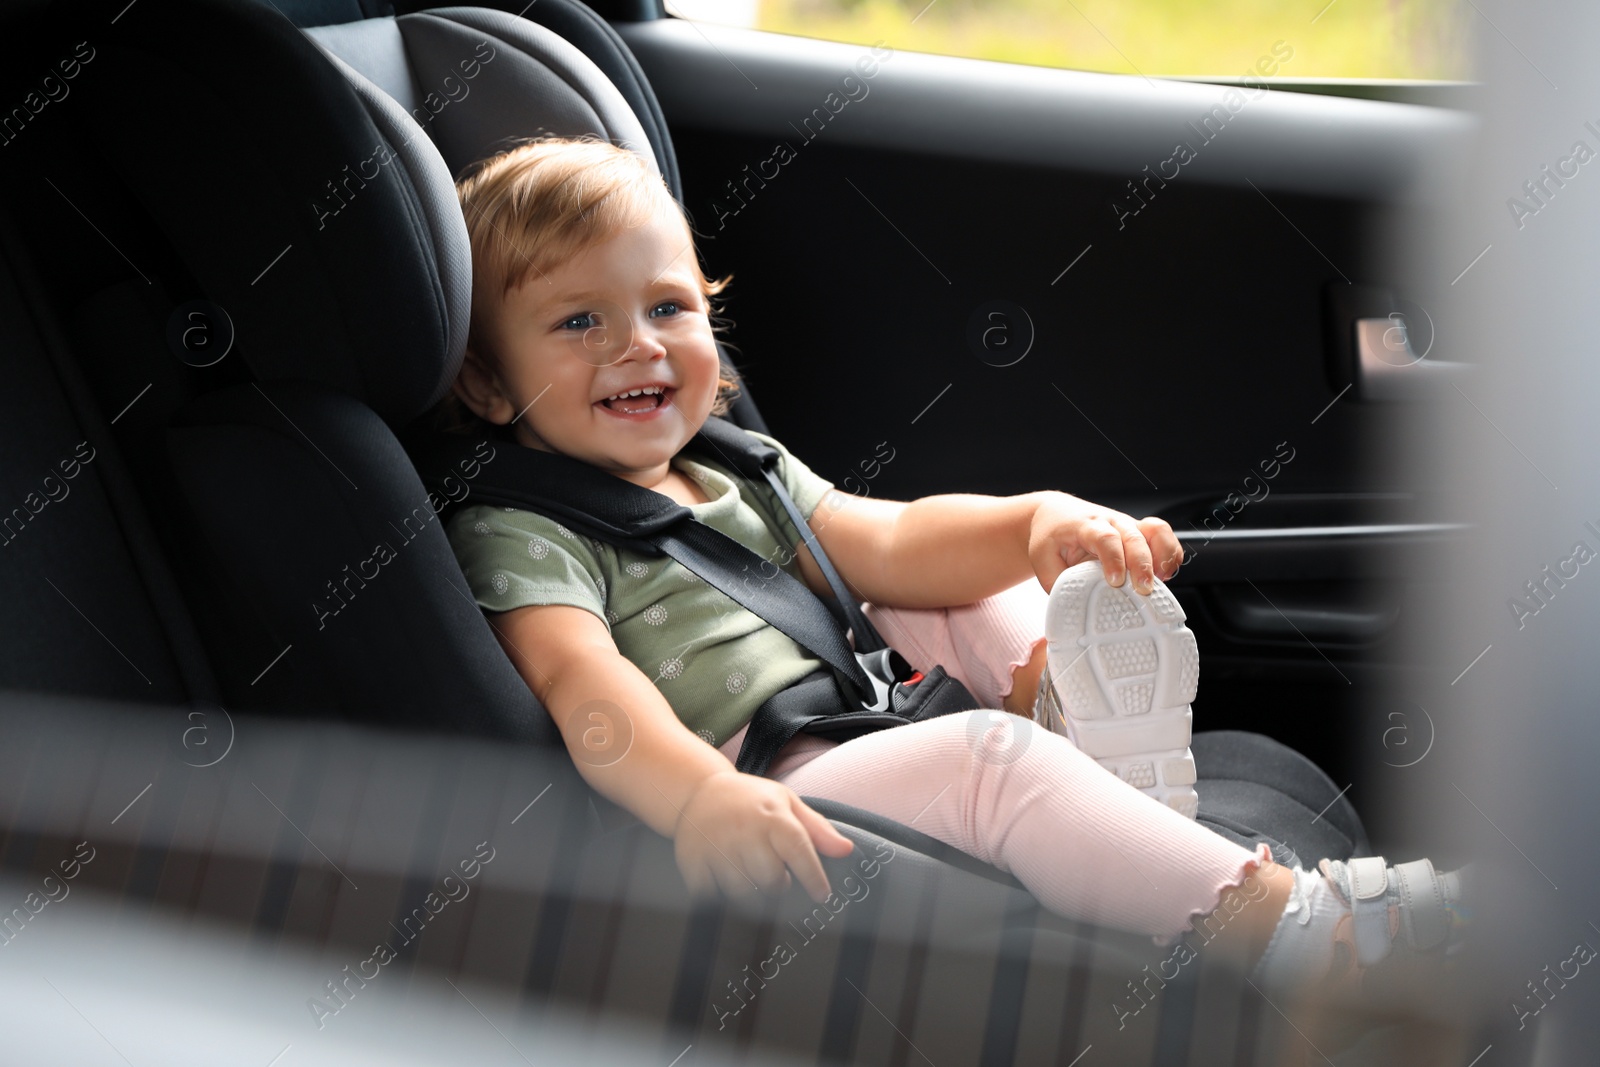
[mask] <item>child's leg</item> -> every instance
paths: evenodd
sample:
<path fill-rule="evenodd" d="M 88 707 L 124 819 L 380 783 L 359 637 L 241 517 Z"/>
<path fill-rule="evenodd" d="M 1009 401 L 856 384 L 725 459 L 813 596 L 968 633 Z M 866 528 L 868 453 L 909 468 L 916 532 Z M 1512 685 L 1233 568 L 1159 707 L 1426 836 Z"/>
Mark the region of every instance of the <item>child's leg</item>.
<path fill-rule="evenodd" d="M 1372 905 L 1389 920 L 1376 935 L 1370 920 L 1363 944 L 1352 940 L 1352 877 L 1345 865 L 1322 866 L 1327 875 L 1273 865 L 1266 845 L 1244 850 L 1118 779 L 1062 735 L 994 712 L 978 711 L 876 732 L 842 745 L 799 736 L 773 765 L 773 776 L 801 795 L 834 798 L 904 822 L 1015 875 L 1047 907 L 1067 917 L 1167 937 L 1191 925 L 1207 945 L 1216 937 L 1266 985 L 1287 988 L 1383 956 L 1400 931 L 1409 948 L 1437 958 L 1458 943 L 1460 886 L 1455 875 L 1439 875 L 1425 861 L 1388 869 L 1386 897 Z M 984 703 L 1027 714 L 1042 666 L 1047 595 L 1032 580 L 975 604 L 935 611 L 865 607 L 883 636 L 916 666 L 943 665 Z"/>
<path fill-rule="evenodd" d="M 1343 863 L 1324 861 L 1319 872 L 1274 865 L 1267 844 L 1245 850 L 1121 781 L 1062 736 L 998 711 L 973 711 L 878 731 L 831 747 L 777 773 L 777 779 L 800 795 L 835 799 L 907 824 L 1014 875 L 1047 908 L 1069 918 L 1169 939 L 1192 927 L 1206 945 L 1219 939 L 1207 958 L 1227 958 L 1271 989 L 1297 990 L 1330 978 L 1352 983 L 1401 944 L 1416 964 L 1436 965 L 1457 948 L 1464 923 L 1459 876 L 1437 873 L 1426 860 L 1389 868 L 1381 857 Z M 1388 980 L 1407 982 L 1404 969 Z"/>
<path fill-rule="evenodd" d="M 922 831 L 1014 875 L 1049 909 L 1067 917 L 1165 937 L 1183 932 L 1192 916 L 1213 912 L 1224 889 L 1239 884 L 1270 855 L 1264 845 L 1255 854 L 1228 841 L 1119 781 L 1061 736 L 1014 717 L 993 711 L 976 711 L 876 731 L 827 750 L 778 778 L 798 794 L 836 799 L 878 813 Z"/>
<path fill-rule="evenodd" d="M 864 612 L 886 640 L 916 668 L 927 669 L 939 664 L 970 690 L 984 708 L 1003 708 L 1025 715 L 1033 702 L 1037 681 L 1044 662 L 1044 616 L 1048 596 L 1035 578 L 1030 578 L 1007 590 L 968 605 L 939 609 L 904 609 L 865 604 Z"/>

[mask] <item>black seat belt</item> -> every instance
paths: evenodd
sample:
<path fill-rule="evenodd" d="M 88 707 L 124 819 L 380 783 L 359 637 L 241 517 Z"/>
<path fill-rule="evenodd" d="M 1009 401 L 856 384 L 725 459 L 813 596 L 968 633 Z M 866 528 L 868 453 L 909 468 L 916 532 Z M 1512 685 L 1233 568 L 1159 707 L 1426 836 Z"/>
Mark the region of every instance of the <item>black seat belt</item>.
<path fill-rule="evenodd" d="M 752 481 L 763 476 L 785 509 L 791 521 L 822 572 L 844 614 L 844 620 L 854 636 L 854 646 L 857 653 L 874 652 L 887 647 L 886 642 L 861 610 L 854 595 L 847 587 L 821 546 L 812 530 L 774 469 L 777 452 L 751 437 L 744 431 L 721 420 L 710 419 L 699 436 L 715 447 L 726 463 Z M 731 455 L 723 450 L 723 445 L 732 445 Z"/>
<path fill-rule="evenodd" d="M 840 688 L 864 709 L 890 710 L 888 687 L 910 674 L 910 664 L 889 648 L 845 590 L 845 585 L 812 535 L 807 539 L 853 626 L 862 653 L 851 648 L 836 618 L 810 589 L 727 535 L 694 519 L 688 507 L 568 456 L 502 443 L 494 448 L 493 459 L 483 461 L 477 438 L 433 432 L 411 435 L 405 447 L 431 489 L 477 465 L 479 471 L 469 484 L 469 500 L 547 514 L 580 533 L 648 555 L 667 555 L 824 661 L 840 680 Z M 731 452 L 745 461 L 735 465 L 746 477 L 751 464 L 767 472 L 793 517 L 799 516 L 782 485 L 750 451 L 764 446 L 729 422 L 711 418 L 696 439 L 714 437 L 709 447 L 725 459 Z M 881 676 L 864 668 L 864 662 L 883 672 Z M 810 530 L 801 519 L 796 526 L 809 535 Z"/>
<path fill-rule="evenodd" d="M 547 515 L 586 535 L 648 555 L 667 555 L 829 665 L 770 698 L 753 716 L 735 767 L 747 773 L 763 774 L 778 751 L 800 730 L 842 739 L 912 720 L 899 712 L 907 703 L 906 693 L 895 691 L 914 674 L 902 655 L 887 646 L 856 603 L 772 468 L 778 453 L 721 418 L 711 418 L 688 446 L 704 454 L 714 453 L 745 478 L 765 475 L 827 578 L 858 645 L 852 650 L 836 617 L 806 585 L 766 561 L 733 538 L 694 519 L 687 507 L 565 455 L 500 442 L 489 461 L 481 458 L 479 438 L 425 431 L 408 435 L 406 446 L 426 484 L 442 490 L 445 480 L 477 467 L 467 497 L 476 502 L 516 507 Z M 977 706 L 959 682 L 940 673 L 935 686 L 947 701 Z M 915 707 L 924 710 L 931 701 L 922 698 Z"/>

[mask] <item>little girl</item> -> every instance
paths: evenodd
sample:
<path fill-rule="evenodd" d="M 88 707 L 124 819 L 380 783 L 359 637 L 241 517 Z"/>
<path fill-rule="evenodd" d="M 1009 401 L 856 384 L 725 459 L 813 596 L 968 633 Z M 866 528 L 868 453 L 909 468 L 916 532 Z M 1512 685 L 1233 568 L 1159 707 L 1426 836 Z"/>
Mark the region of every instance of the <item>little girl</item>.
<path fill-rule="evenodd" d="M 673 842 L 688 887 L 737 895 L 781 889 L 794 877 L 820 902 L 830 891 L 818 854 L 844 857 L 852 844 L 798 796 L 832 797 L 915 827 L 1015 876 L 1046 906 L 1067 917 L 1172 939 L 1187 927 L 1231 920 L 1255 979 L 1281 989 L 1358 973 L 1399 947 L 1441 955 L 1453 944 L 1458 883 L 1423 861 L 1388 869 L 1381 859 L 1323 862 L 1319 872 L 1276 865 L 1266 844 L 1250 851 L 1195 823 L 1188 706 L 1195 690 L 1193 637 L 1162 581 L 1175 575 L 1184 552 L 1166 521 L 1138 519 L 1051 490 L 1006 498 L 953 494 L 900 503 L 841 495 L 770 437 L 756 435 L 781 453 L 780 477 L 820 544 L 889 642 L 916 666 L 945 665 L 988 709 L 880 730 L 840 744 L 801 733 L 780 752 L 766 778 L 739 773 L 732 765 L 755 707 L 821 665 L 805 649 L 668 558 L 641 555 L 584 537 L 531 511 L 464 506 L 447 530 L 466 577 L 511 659 L 559 727 L 584 779 Z M 522 144 L 475 166 L 457 185 L 472 242 L 473 286 L 470 344 L 451 400 L 466 428 L 582 461 L 670 498 L 828 597 L 828 585 L 769 487 L 739 479 L 728 466 L 681 452 L 710 416 L 725 412 L 739 384 L 719 361 L 708 303 L 729 282 L 705 279 L 683 211 L 639 156 L 601 141 L 552 139 Z M 625 735 L 599 759 L 584 736 L 597 728 Z"/>

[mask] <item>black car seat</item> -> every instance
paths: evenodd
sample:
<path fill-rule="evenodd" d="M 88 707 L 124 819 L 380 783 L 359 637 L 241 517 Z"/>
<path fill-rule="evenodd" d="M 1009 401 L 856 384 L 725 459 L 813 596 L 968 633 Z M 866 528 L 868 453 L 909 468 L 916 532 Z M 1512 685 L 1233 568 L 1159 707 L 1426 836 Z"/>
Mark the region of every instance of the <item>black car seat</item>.
<path fill-rule="evenodd" d="M 226 0 L 171 0 L 122 13 L 117 3 L 62 7 L 52 31 L 61 51 L 90 41 L 61 121 L 28 133 L 26 164 L 55 185 L 37 183 L 87 220 L 116 220 L 64 255 L 54 234 L 23 216 L 20 237 L 46 276 L 40 303 L 59 307 L 86 407 L 106 422 L 107 440 L 128 471 L 128 496 L 148 518 L 154 559 L 172 561 L 166 600 L 180 618 L 173 626 L 129 622 L 140 633 L 197 635 L 184 646 L 205 684 L 166 690 L 168 698 L 215 698 L 230 706 L 462 732 L 559 747 L 559 733 L 501 650 L 456 565 L 429 497 L 395 435 L 443 396 L 463 355 L 471 265 L 451 174 L 506 136 L 540 131 L 601 133 L 640 151 L 677 191 L 670 141 L 648 89 L 615 33 L 581 4 L 541 0 L 540 17 L 570 22 L 602 50 L 633 102 L 580 50 L 549 29 L 506 12 L 458 8 L 302 30 L 271 4 Z M 1014 879 L 927 836 L 869 813 L 819 799 L 815 805 L 867 841 L 886 834 L 910 864 L 972 871 L 1031 902 Z M 747 393 L 732 417 L 747 428 L 766 429 Z M 596 796 L 603 829 L 632 822 Z M 392 545 L 395 559 L 375 570 L 374 545 Z M 152 98 L 164 101 L 154 122 L 145 109 Z"/>

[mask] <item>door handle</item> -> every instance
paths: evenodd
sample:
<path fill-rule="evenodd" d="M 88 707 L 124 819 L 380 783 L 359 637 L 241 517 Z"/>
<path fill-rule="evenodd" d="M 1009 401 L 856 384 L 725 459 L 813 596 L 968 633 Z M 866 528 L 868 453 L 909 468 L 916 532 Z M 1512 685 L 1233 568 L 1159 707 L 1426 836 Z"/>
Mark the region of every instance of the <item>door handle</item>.
<path fill-rule="evenodd" d="M 1396 401 L 1422 399 L 1462 378 L 1468 365 L 1463 363 L 1432 360 L 1417 356 L 1412 349 L 1404 317 L 1396 312 L 1385 318 L 1359 318 L 1354 323 L 1356 356 L 1355 379 L 1358 395 L 1364 401 Z"/>
<path fill-rule="evenodd" d="M 1398 621 L 1401 605 L 1393 590 L 1371 582 L 1353 586 L 1348 582 L 1273 583 L 1266 588 L 1228 584 L 1213 586 L 1203 593 L 1225 631 L 1242 640 L 1327 641 L 1343 645 L 1365 645 L 1386 636 Z"/>

